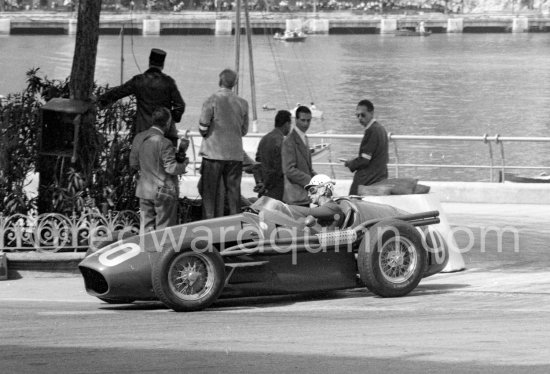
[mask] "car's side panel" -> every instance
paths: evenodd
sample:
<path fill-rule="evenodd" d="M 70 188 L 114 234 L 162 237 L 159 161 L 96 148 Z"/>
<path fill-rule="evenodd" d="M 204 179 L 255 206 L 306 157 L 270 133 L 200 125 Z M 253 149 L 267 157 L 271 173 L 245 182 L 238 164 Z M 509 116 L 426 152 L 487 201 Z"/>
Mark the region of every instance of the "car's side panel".
<path fill-rule="evenodd" d="M 332 249 L 315 253 L 308 251 L 297 253 L 278 253 L 266 255 L 253 255 L 254 261 L 268 262 L 257 267 L 245 267 L 235 269 L 229 280 L 222 296 L 268 295 L 273 294 L 282 294 L 352 288 L 358 286 L 357 279 L 357 266 L 354 254 L 343 251 L 337 252 Z"/>

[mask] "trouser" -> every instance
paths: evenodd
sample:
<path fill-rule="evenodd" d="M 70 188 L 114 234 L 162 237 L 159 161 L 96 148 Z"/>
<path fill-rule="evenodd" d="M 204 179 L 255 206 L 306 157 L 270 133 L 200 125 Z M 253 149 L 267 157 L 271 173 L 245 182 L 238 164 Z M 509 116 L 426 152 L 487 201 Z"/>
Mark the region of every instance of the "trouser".
<path fill-rule="evenodd" d="M 230 215 L 240 213 L 241 201 L 241 193 L 242 161 L 236 161 L 214 160 L 203 158 L 201 166 L 201 184 L 199 188 L 202 198 L 203 210 L 203 219 L 206 219 L 223 216 L 224 210 L 224 194 L 220 191 L 225 191 L 225 199 L 227 200 L 228 214 Z"/>
<path fill-rule="evenodd" d="M 177 199 L 160 201 L 155 199 L 140 199 L 141 225 L 142 232 L 165 228 L 171 226 L 177 225 L 177 209 L 178 203 Z"/>

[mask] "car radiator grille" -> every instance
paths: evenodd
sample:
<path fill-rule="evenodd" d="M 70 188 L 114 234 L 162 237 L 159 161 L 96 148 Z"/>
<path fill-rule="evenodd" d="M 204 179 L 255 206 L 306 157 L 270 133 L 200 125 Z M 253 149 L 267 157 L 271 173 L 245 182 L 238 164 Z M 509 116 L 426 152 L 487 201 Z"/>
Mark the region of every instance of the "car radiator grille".
<path fill-rule="evenodd" d="M 107 282 L 103 276 L 98 272 L 89 268 L 84 267 L 80 267 L 80 270 L 84 278 L 86 288 L 95 292 L 98 294 L 105 294 L 108 290 L 108 286 Z"/>

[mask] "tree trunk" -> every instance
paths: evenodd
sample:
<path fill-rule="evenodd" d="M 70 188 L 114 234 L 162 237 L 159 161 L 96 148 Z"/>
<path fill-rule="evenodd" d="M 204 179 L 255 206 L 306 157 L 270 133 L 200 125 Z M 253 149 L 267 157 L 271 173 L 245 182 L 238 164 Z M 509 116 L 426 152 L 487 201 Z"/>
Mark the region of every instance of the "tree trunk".
<path fill-rule="evenodd" d="M 79 0 L 77 27 L 75 48 L 70 81 L 70 95 L 72 99 L 88 101 L 93 89 L 98 40 L 99 36 L 99 23 L 101 7 L 101 0 Z"/>
<path fill-rule="evenodd" d="M 84 176 L 86 182 L 91 184 L 91 171 L 96 159 L 97 146 L 93 143 L 98 131 L 94 128 L 95 118 L 95 109 L 92 105 L 90 110 L 82 114 L 78 127 L 74 129 L 78 137 L 77 141 L 74 145 L 77 156 L 76 161 L 64 156 L 44 156 L 39 158 L 37 167 L 40 173 L 38 204 L 39 213 L 46 213 L 52 205 L 52 195 L 48 188 L 57 181 L 62 189 L 67 187 L 67 171 L 69 167 L 73 167 Z M 79 0 L 78 5 L 78 14 L 75 47 L 69 86 L 71 99 L 90 102 L 94 86 L 95 67 L 99 34 L 99 22 L 101 6 L 101 0 Z"/>

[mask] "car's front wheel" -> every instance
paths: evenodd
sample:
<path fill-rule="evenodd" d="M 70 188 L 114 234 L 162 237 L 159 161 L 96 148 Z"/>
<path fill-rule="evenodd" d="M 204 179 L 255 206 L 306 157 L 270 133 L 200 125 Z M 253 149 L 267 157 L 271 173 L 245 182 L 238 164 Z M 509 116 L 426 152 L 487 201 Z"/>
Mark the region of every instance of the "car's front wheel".
<path fill-rule="evenodd" d="M 197 252 L 191 250 L 177 251 L 170 249 L 163 252 L 153 266 L 152 277 L 153 289 L 158 298 L 167 306 L 178 312 L 184 312 L 201 310 L 207 307 L 218 298 L 223 289 L 225 278 L 225 268 L 223 260 L 216 250 Z"/>
<path fill-rule="evenodd" d="M 396 297 L 406 295 L 416 288 L 422 278 L 426 262 L 426 253 L 422 244 L 422 240 L 417 230 L 411 225 L 401 220 L 387 220 L 378 223 L 370 228 L 366 234 L 359 248 L 357 260 L 360 278 L 370 291 L 382 297 Z"/>

